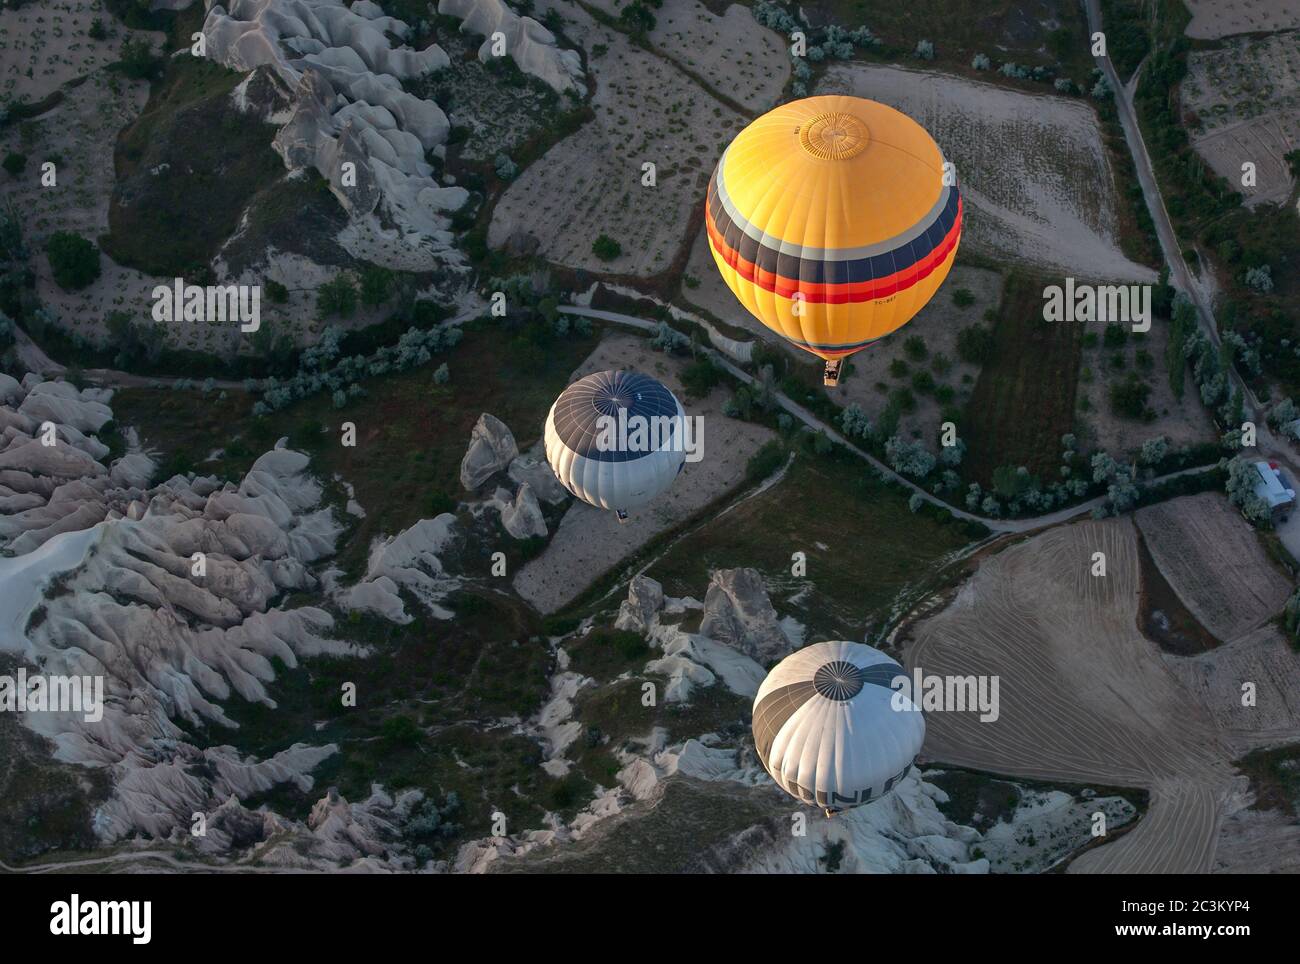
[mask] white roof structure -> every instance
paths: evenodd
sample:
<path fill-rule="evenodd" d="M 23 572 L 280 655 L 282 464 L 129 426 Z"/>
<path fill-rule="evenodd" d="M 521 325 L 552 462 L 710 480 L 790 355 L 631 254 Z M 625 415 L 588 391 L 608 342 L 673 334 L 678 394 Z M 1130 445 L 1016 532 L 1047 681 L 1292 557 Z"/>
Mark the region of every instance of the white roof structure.
<path fill-rule="evenodd" d="M 1260 476 L 1260 480 L 1255 487 L 1255 494 L 1266 501 L 1270 509 L 1295 502 L 1296 496 L 1295 490 L 1284 486 L 1280 472 L 1274 464 L 1264 461 L 1259 461 L 1254 464 Z"/>

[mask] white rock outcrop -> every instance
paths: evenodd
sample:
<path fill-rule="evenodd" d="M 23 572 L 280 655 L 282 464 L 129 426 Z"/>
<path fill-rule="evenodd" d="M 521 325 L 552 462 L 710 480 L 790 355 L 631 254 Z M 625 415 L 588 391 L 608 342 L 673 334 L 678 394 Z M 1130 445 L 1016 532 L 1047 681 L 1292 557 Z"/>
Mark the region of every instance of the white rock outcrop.
<path fill-rule="evenodd" d="M 507 470 L 509 477 L 518 484 L 527 483 L 540 501 L 550 504 L 557 504 L 564 501 L 569 495 L 544 457 L 532 454 L 521 454 L 511 461 Z"/>
<path fill-rule="evenodd" d="M 764 664 L 789 654 L 792 647 L 770 602 L 760 573 L 751 567 L 714 571 L 704 602 L 705 610 L 699 634 L 735 647 L 759 662 Z"/>
<path fill-rule="evenodd" d="M 339 570 L 329 570 L 323 576 L 327 590 L 336 604 L 344 610 L 367 612 L 400 624 L 413 622 L 401 595 L 402 590 L 411 593 L 435 619 L 452 619 L 453 613 L 439 604 L 459 585 L 459 579 L 447 573 L 441 557 L 455 542 L 456 517 L 450 513 L 443 513 L 433 519 L 423 519 L 394 536 L 376 539 L 370 548 L 366 573 L 357 584 L 347 587 L 338 586 Z"/>
<path fill-rule="evenodd" d="M 460 469 L 461 486 L 471 491 L 477 490 L 494 474 L 506 468 L 518 454 L 518 448 L 513 435 L 505 424 L 489 413 L 482 413 L 472 430 L 470 443 Z"/>
<path fill-rule="evenodd" d="M 439 186 L 425 152 L 443 152 L 450 122 L 437 104 L 405 91 L 402 83 L 448 65 L 447 53 L 435 45 L 419 51 L 392 44 L 390 37 L 407 38 L 411 29 L 372 3 L 358 2 L 349 7 L 338 0 L 232 0 L 228 8 L 216 2 L 209 6 L 203 30 L 209 59 L 239 71 L 269 68 L 293 95 L 288 119 L 272 143 L 291 171 L 313 166 L 329 182 L 331 190 L 352 218 L 362 218 L 380 210 L 401 227 L 412 245 L 431 247 L 447 264 L 459 264 L 462 258 L 454 249 L 448 213 L 462 206 L 469 197 L 464 188 Z"/>
<path fill-rule="evenodd" d="M 615 622 L 615 629 L 644 633 L 649 632 L 658 614 L 664 607 L 664 595 L 662 585 L 656 580 L 638 573 L 630 582 L 627 599 L 622 602 Z"/>
<path fill-rule="evenodd" d="M 500 506 L 502 525 L 513 538 L 522 540 L 537 537 L 545 537 L 548 533 L 547 525 L 536 497 L 529 483 L 523 482 L 512 498 L 507 490 L 498 490 L 497 501 Z"/>
<path fill-rule="evenodd" d="M 336 748 L 298 744 L 265 761 L 241 756 L 232 746 L 195 747 L 178 724 L 234 727 L 220 704 L 234 698 L 274 706 L 267 687 L 275 678 L 274 659 L 293 668 L 302 656 L 364 652 L 334 635 L 331 615 L 316 607 L 270 608 L 276 596 L 316 586 L 308 565 L 331 550 L 341 528 L 321 501 L 322 488 L 307 472 L 307 456 L 280 448 L 260 456 L 239 484 L 179 476 L 145 489 L 153 462 L 138 450 L 104 467 L 107 446 L 81 431 L 101 427 L 111 418 L 110 393 L 25 379 L 19 400 L 6 382 L 0 441 L 0 547 L 12 555 L 0 557 L 0 654 L 46 676 L 102 680 L 103 702 L 95 712 L 42 710 L 21 713 L 22 724 L 51 741 L 60 761 L 109 770 L 113 789 L 94 817 L 95 832 L 107 842 L 138 833 L 163 838 L 231 796 L 244 797 L 286 782 L 310 789 L 309 771 Z M 55 426 L 55 445 L 47 446 L 25 430 L 35 429 L 28 411 L 69 420 Z"/>
<path fill-rule="evenodd" d="M 504 45 L 504 51 L 524 73 L 538 77 L 558 93 L 571 91 L 580 96 L 585 95 L 586 89 L 580 55 L 576 51 L 559 49 L 553 32 L 534 19 L 517 15 L 501 0 L 439 0 L 437 13 L 462 19 L 461 31 L 485 37 L 477 55 L 482 63 L 499 54 L 493 47 L 498 41 Z"/>

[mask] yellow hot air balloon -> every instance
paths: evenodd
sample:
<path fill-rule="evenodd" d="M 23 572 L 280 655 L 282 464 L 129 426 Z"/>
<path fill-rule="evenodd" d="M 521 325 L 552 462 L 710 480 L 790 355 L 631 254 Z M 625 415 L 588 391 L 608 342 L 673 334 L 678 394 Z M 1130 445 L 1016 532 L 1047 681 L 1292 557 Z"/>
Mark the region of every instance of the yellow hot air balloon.
<path fill-rule="evenodd" d="M 906 324 L 934 295 L 953 265 L 961 232 L 962 202 L 954 179 L 945 177 L 942 154 L 930 135 L 912 119 L 891 107 L 861 98 L 834 95 L 807 98 L 782 105 L 752 122 L 728 145 L 711 178 L 706 205 L 706 225 L 711 252 L 726 283 L 743 305 L 763 324 L 792 343 L 826 360 L 826 385 L 837 384 L 842 359 Z"/>

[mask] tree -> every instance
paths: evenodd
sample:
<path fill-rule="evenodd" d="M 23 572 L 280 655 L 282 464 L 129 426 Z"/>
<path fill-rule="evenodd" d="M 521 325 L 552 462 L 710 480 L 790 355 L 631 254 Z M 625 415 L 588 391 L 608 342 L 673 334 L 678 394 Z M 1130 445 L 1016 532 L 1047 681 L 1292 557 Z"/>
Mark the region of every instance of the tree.
<path fill-rule="evenodd" d="M 1162 435 L 1145 441 L 1141 448 L 1139 460 L 1143 465 L 1154 466 L 1161 462 L 1167 456 L 1169 444 L 1167 438 Z"/>
<path fill-rule="evenodd" d="M 1266 294 L 1272 292 L 1274 285 L 1271 275 L 1271 265 L 1266 264 L 1247 269 L 1244 279 L 1246 284 L 1257 292 Z"/>
<path fill-rule="evenodd" d="M 361 300 L 366 306 L 375 307 L 383 304 L 389 300 L 394 285 L 395 277 L 394 272 L 387 268 L 370 264 L 364 264 L 360 270 L 360 294 Z"/>
<path fill-rule="evenodd" d="M 17 152 L 10 152 L 4 157 L 3 166 L 10 176 L 17 178 L 21 175 L 25 168 L 27 160 L 27 155 Z"/>
<path fill-rule="evenodd" d="M 86 287 L 95 281 L 100 275 L 99 251 L 92 242 L 72 232 L 62 231 L 54 233 L 47 241 L 45 248 L 55 281 L 65 290 L 78 290 Z"/>
<path fill-rule="evenodd" d="M 992 330 L 980 325 L 972 325 L 963 329 L 958 333 L 957 344 L 957 351 L 962 360 L 972 364 L 982 365 L 991 359 L 994 349 L 994 338 Z"/>
<path fill-rule="evenodd" d="M 845 435 L 851 438 L 868 438 L 871 432 L 871 423 L 864 410 L 856 403 L 851 403 L 842 412 L 840 418 L 841 427 Z"/>
<path fill-rule="evenodd" d="M 702 398 L 708 395 L 721 380 L 721 373 L 708 357 L 700 357 L 687 366 L 681 377 L 682 384 L 688 397 L 697 398 Z"/>
<path fill-rule="evenodd" d="M 1014 499 L 1029 491 L 1035 484 L 1026 467 L 1020 466 L 1003 465 L 994 470 L 992 480 L 994 491 L 1003 498 Z"/>
<path fill-rule="evenodd" d="M 592 244 L 592 253 L 601 260 L 608 262 L 618 258 L 622 253 L 621 245 L 617 241 L 602 233 Z"/>
<path fill-rule="evenodd" d="M 619 15 L 619 22 L 631 35 L 635 39 L 642 39 L 656 27 L 656 17 L 638 0 L 634 0 L 623 8 Z"/>
<path fill-rule="evenodd" d="M 343 273 L 332 280 L 321 285 L 317 291 L 317 311 L 322 318 L 331 316 L 346 317 L 350 316 L 355 312 L 358 294 L 354 280 L 349 274 Z"/>
<path fill-rule="evenodd" d="M 1247 519 L 1257 525 L 1269 525 L 1271 518 L 1271 512 L 1267 502 L 1256 493 L 1256 488 L 1262 480 L 1257 469 L 1252 461 L 1239 457 L 1231 460 L 1227 466 L 1227 477 L 1225 488 L 1230 503 L 1239 508 Z"/>
<path fill-rule="evenodd" d="M 1113 383 L 1108 390 L 1112 411 L 1123 418 L 1137 420 L 1149 420 L 1153 415 L 1148 408 L 1147 404 L 1152 388 L 1135 375 L 1131 375 L 1126 379 Z"/>
<path fill-rule="evenodd" d="M 896 435 L 890 437 L 885 444 L 886 458 L 893 469 L 901 474 L 920 479 L 926 477 L 935 468 L 936 459 L 919 440 L 908 442 Z"/>
<path fill-rule="evenodd" d="M 136 79 L 151 79 L 159 73 L 162 62 L 155 54 L 149 41 L 143 38 L 132 38 L 125 42 L 120 53 L 118 67 L 129 77 Z"/>

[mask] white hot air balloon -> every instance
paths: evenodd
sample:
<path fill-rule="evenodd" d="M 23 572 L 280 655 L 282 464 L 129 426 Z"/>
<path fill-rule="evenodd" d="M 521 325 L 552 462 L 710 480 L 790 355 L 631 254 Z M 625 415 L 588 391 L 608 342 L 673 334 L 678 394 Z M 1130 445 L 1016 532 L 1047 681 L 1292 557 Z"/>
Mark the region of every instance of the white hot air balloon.
<path fill-rule="evenodd" d="M 870 646 L 852 642 L 833 641 L 814 643 L 788 656 L 771 671 L 758 690 L 754 703 L 752 730 L 758 755 L 777 785 L 802 802 L 823 808 L 827 815 L 872 801 L 889 792 L 907 772 L 921 748 L 926 733 L 922 714 L 903 691 L 891 688 L 891 682 L 906 672 L 896 661 Z"/>
<path fill-rule="evenodd" d="M 636 372 L 617 370 L 590 374 L 567 387 L 552 406 L 545 427 L 545 454 L 559 481 L 576 497 L 596 507 L 615 510 L 621 522 L 629 511 L 645 505 L 670 487 L 686 460 L 686 414 L 674 395 L 657 380 Z"/>

